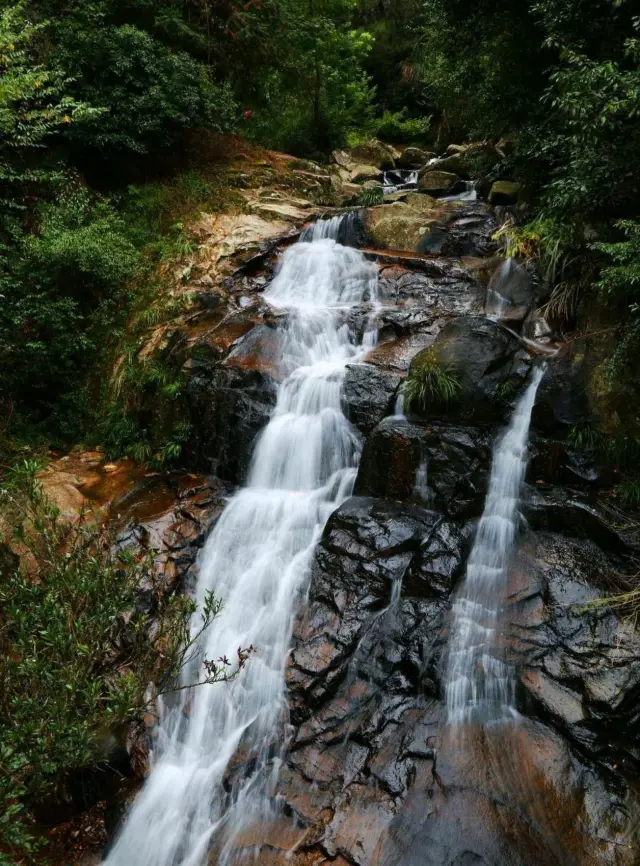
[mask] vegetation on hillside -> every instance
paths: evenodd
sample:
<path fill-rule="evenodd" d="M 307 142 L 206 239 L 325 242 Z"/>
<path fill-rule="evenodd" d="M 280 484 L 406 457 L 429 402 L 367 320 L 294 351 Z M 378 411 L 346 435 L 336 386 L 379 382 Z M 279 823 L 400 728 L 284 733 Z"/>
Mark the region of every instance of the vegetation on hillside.
<path fill-rule="evenodd" d="M 158 466 L 178 460 L 189 429 L 181 409 L 181 371 L 138 358 L 135 350 L 145 327 L 176 314 L 180 298 L 156 303 L 158 272 L 190 251 L 182 221 L 199 205 L 221 208 L 219 178 L 187 164 L 187 142 L 216 133 L 238 132 L 262 145 L 322 160 L 334 149 L 377 136 L 395 144 L 417 144 L 434 151 L 465 140 L 507 141 L 502 164 L 477 162 L 478 173 L 523 181 L 524 199 L 502 237 L 509 254 L 536 259 L 549 291 L 546 313 L 557 327 L 594 335 L 599 354 L 590 384 L 600 402 L 600 416 L 570 432 L 568 442 L 620 470 L 616 502 L 638 508 L 640 289 L 640 21 L 631 0 L 216 0 L 88 0 L 0 0 L 0 467 L 8 492 L 16 485 L 10 470 L 23 448 L 89 442 Z M 6 848 L 26 863 L 30 855 L 27 807 L 83 763 L 99 761 L 97 730 L 130 716 L 159 656 L 143 635 L 148 624 L 142 613 L 133 618 L 135 637 L 124 657 L 107 653 L 122 612 L 135 607 L 136 585 L 152 569 L 147 560 L 113 548 L 99 532 L 85 525 L 63 528 L 30 481 L 15 524 L 26 527 L 21 542 L 38 562 L 39 579 L 32 581 L 6 548 L 0 548 L 4 709 L 0 726 L 1 863 Z M 459 385 L 454 372 L 429 362 L 408 378 L 406 398 L 416 405 L 457 400 Z M 167 604 L 168 664 L 184 633 L 184 602 Z M 151 405 L 160 422 L 152 432 L 140 419 Z M 26 604 L 32 612 L 27 633 L 17 611 Z M 363 193 L 362 206 L 381 201 L 376 190 Z M 64 629 L 70 615 L 78 623 L 73 635 Z M 14 705 L 20 689 L 28 694 L 23 706 Z"/>

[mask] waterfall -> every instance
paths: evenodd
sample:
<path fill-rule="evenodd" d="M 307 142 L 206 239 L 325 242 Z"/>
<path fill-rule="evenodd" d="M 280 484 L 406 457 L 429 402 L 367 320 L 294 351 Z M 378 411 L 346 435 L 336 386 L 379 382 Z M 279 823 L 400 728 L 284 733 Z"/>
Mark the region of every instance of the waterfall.
<path fill-rule="evenodd" d="M 252 644 L 257 650 L 239 677 L 229 685 L 204 686 L 179 692 L 161 706 L 159 730 L 150 773 L 106 861 L 109 866 L 203 866 L 213 844 L 219 864 L 231 863 L 250 830 L 272 816 L 277 803 L 274 791 L 287 737 L 286 663 L 295 615 L 305 600 L 311 556 L 328 517 L 352 491 L 360 452 L 360 439 L 341 411 L 342 385 L 347 363 L 357 362 L 375 340 L 371 315 L 362 341 L 357 340 L 349 323 L 354 308 L 366 303 L 375 308 L 377 297 L 377 268 L 356 251 L 336 243 L 342 220 L 336 218 L 315 224 L 310 236 L 284 252 L 278 272 L 264 296 L 268 303 L 284 314 L 279 332 L 282 379 L 273 416 L 257 441 L 246 487 L 238 492 L 230 501 L 206 543 L 200 559 L 196 598 L 201 605 L 210 590 L 224 602 L 222 612 L 202 638 L 200 658 L 185 675 L 185 684 L 197 681 L 203 658 L 213 660 Z M 200 624 L 195 613 L 194 630 Z"/>
<path fill-rule="evenodd" d="M 419 172 L 415 170 L 394 169 L 383 172 L 383 190 L 385 194 L 392 194 L 401 191 L 405 191 L 418 190 Z"/>
<path fill-rule="evenodd" d="M 544 367 L 534 369 L 531 381 L 516 407 L 510 425 L 495 447 L 488 493 L 464 580 L 454 600 L 445 687 L 448 723 L 453 725 L 469 722 L 487 723 L 515 718 L 514 674 L 512 667 L 498 658 L 500 613 L 505 590 L 511 553 L 515 542 L 521 490 L 525 474 L 528 436 L 532 411 L 538 387 L 544 373 Z"/>

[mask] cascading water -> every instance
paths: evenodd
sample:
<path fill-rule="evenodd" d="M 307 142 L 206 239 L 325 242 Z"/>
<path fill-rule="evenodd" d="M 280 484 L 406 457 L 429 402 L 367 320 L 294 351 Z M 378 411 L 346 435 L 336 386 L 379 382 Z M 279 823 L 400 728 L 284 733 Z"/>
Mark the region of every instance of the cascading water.
<path fill-rule="evenodd" d="M 416 190 L 418 188 L 419 174 L 418 170 L 411 170 L 396 169 L 383 172 L 383 190 L 385 194 L 392 194 L 396 192 Z"/>
<path fill-rule="evenodd" d="M 499 622 L 511 553 L 515 542 L 520 498 L 525 473 L 528 436 L 532 412 L 538 387 L 544 373 L 544 366 L 533 370 L 532 380 L 517 405 L 509 427 L 498 442 L 495 449 L 488 494 L 463 583 L 453 604 L 445 687 L 448 724 L 453 725 L 476 722 L 482 724 L 509 720 L 516 716 L 514 694 L 514 670 L 497 656 Z"/>
<path fill-rule="evenodd" d="M 340 219 L 316 225 L 311 233 L 312 243 L 302 242 L 285 251 L 279 271 L 264 296 L 283 315 L 280 331 L 282 376 L 273 417 L 257 441 L 247 486 L 232 498 L 208 540 L 201 556 L 196 596 L 201 605 L 210 590 L 224 602 L 222 612 L 201 640 L 200 657 L 185 674 L 185 684 L 196 681 L 203 659 L 215 659 L 252 644 L 258 650 L 240 676 L 229 686 L 205 686 L 180 692 L 163 707 L 151 772 L 106 862 L 111 866 L 202 866 L 213 843 L 219 864 L 232 862 L 242 846 L 240 833 L 267 820 L 274 810 L 274 788 L 285 745 L 287 714 L 285 668 L 295 614 L 304 600 L 311 556 L 329 515 L 352 491 L 360 450 L 360 440 L 341 410 L 342 383 L 347 363 L 359 360 L 376 339 L 370 316 L 369 331 L 359 343 L 347 321 L 355 306 L 376 304 L 377 268 L 355 250 L 336 243 Z"/>

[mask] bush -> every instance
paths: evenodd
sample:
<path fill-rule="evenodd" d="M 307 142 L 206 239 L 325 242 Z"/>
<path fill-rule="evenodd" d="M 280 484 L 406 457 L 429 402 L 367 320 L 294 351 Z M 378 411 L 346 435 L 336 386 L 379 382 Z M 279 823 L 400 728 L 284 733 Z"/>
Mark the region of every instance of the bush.
<path fill-rule="evenodd" d="M 131 548 L 117 548 L 109 532 L 85 520 L 63 524 L 56 509 L 49 504 L 34 476 L 37 465 L 28 463 L 1 488 L 3 507 L 17 522 L 16 538 L 0 545 L 5 567 L 0 592 L 0 693 L 3 707 L 0 716 L 0 801 L 8 810 L 9 820 L 0 820 L 0 848 L 22 857 L 34 843 L 29 834 L 31 806 L 65 796 L 65 780 L 74 770 L 105 764 L 104 743 L 108 733 L 137 718 L 149 708 L 148 683 L 158 683 L 160 691 L 172 691 L 180 670 L 195 657 L 197 636 L 210 625 L 221 606 L 209 595 L 202 611 L 201 628 L 195 637 L 189 633 L 195 605 L 188 597 L 166 594 L 162 577 L 154 567 L 153 556 Z M 241 652 L 234 668 L 208 663 L 201 686 L 235 676 L 247 659 Z M 145 604 L 139 603 L 141 587 L 145 589 Z M 22 561 L 11 550 L 19 547 Z M 150 590 L 154 602 L 146 604 Z"/>
<path fill-rule="evenodd" d="M 413 362 L 403 388 L 403 392 L 407 405 L 422 411 L 433 405 L 449 405 L 457 399 L 461 389 L 461 382 L 451 366 L 443 366 L 436 357 L 434 351 L 430 350 L 420 356 L 419 363 Z"/>
<path fill-rule="evenodd" d="M 61 189 L 58 203 L 42 205 L 38 211 L 38 233 L 21 236 L 7 252 L 0 273 L 0 290 L 5 297 L 0 312 L 0 378 L 5 392 L 16 404 L 45 417 L 64 395 L 77 388 L 125 319 L 131 299 L 124 283 L 133 275 L 138 261 L 138 252 L 127 237 L 125 225 L 108 201 L 94 196 L 72 180 Z"/>

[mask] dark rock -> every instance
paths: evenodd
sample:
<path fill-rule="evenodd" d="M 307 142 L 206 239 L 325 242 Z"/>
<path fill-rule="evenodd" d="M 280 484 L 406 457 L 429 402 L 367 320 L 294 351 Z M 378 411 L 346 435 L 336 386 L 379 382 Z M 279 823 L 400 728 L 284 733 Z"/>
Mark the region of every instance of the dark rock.
<path fill-rule="evenodd" d="M 517 658 L 526 660 L 521 669 L 523 711 L 537 714 L 571 738 L 580 749 L 609 764 L 620 763 L 620 769 L 640 766 L 640 750 L 636 745 L 640 731 L 640 714 L 636 708 L 640 695 L 640 636 L 603 601 L 619 580 L 620 562 L 592 541 L 566 538 L 556 532 L 541 532 L 524 543 L 514 564 L 510 581 L 514 588 L 511 616 L 511 644 Z"/>
<path fill-rule="evenodd" d="M 224 479 L 236 482 L 244 480 L 249 466 L 256 437 L 267 423 L 275 404 L 275 385 L 270 375 L 259 370 L 231 366 L 213 367 L 203 366 L 193 371 L 186 387 L 191 416 L 198 419 L 186 450 L 195 465 L 213 473 Z"/>
<path fill-rule="evenodd" d="M 549 499 L 539 494 L 533 494 L 524 501 L 524 513 L 532 528 L 560 532 L 571 537 L 592 540 L 603 549 L 621 555 L 629 552 L 629 548 L 620 536 L 595 509 L 582 502 L 571 499 L 569 495 L 556 491 Z"/>
<path fill-rule="evenodd" d="M 516 204 L 522 187 L 520 183 L 503 180 L 497 181 L 493 184 L 489 193 L 489 200 L 492 205 L 511 205 Z"/>
<path fill-rule="evenodd" d="M 407 501 L 412 499 L 458 519 L 467 519 L 481 514 L 488 483 L 487 475 L 491 456 L 490 438 L 474 428 L 428 427 L 417 426 L 401 419 L 387 418 L 375 429 L 365 443 L 355 489 L 357 494 Z M 417 473 L 424 466 L 425 479 L 421 483 Z"/>
<path fill-rule="evenodd" d="M 578 348 L 572 355 L 554 359 L 548 364 L 545 374 L 540 384 L 532 416 L 532 425 L 547 433 L 559 432 L 586 421 L 589 416 L 589 406 L 587 394 L 587 379 L 584 363 L 584 356 Z"/>
<path fill-rule="evenodd" d="M 368 432 L 380 422 L 389 412 L 393 405 L 395 396 L 402 378 L 398 373 L 383 370 L 370 364 L 349 365 L 346 374 L 343 389 L 343 397 L 347 416 L 351 422 L 363 432 Z"/>
<path fill-rule="evenodd" d="M 397 161 L 398 168 L 413 169 L 419 169 L 427 165 L 430 159 L 434 158 L 436 154 L 414 147 L 407 147 L 402 153 L 400 157 Z"/>
<path fill-rule="evenodd" d="M 446 369 L 450 369 L 459 381 L 461 389 L 454 403 L 445 409 L 439 403 L 423 409 L 425 415 L 454 416 L 476 423 L 504 417 L 506 405 L 503 399 L 504 389 L 517 392 L 524 384 L 529 370 L 528 356 L 521 354 L 519 343 L 515 337 L 495 323 L 485 319 L 467 316 L 454 319 L 446 325 L 428 350 L 417 355 L 412 361 L 411 370 L 418 370 L 423 363 L 436 363 Z"/>
<path fill-rule="evenodd" d="M 534 285 L 531 275 L 520 265 L 512 259 L 507 259 L 497 268 L 490 281 L 487 291 L 487 302 L 486 309 L 487 315 L 500 321 L 521 322 L 527 317 L 536 300 L 536 294 Z"/>

